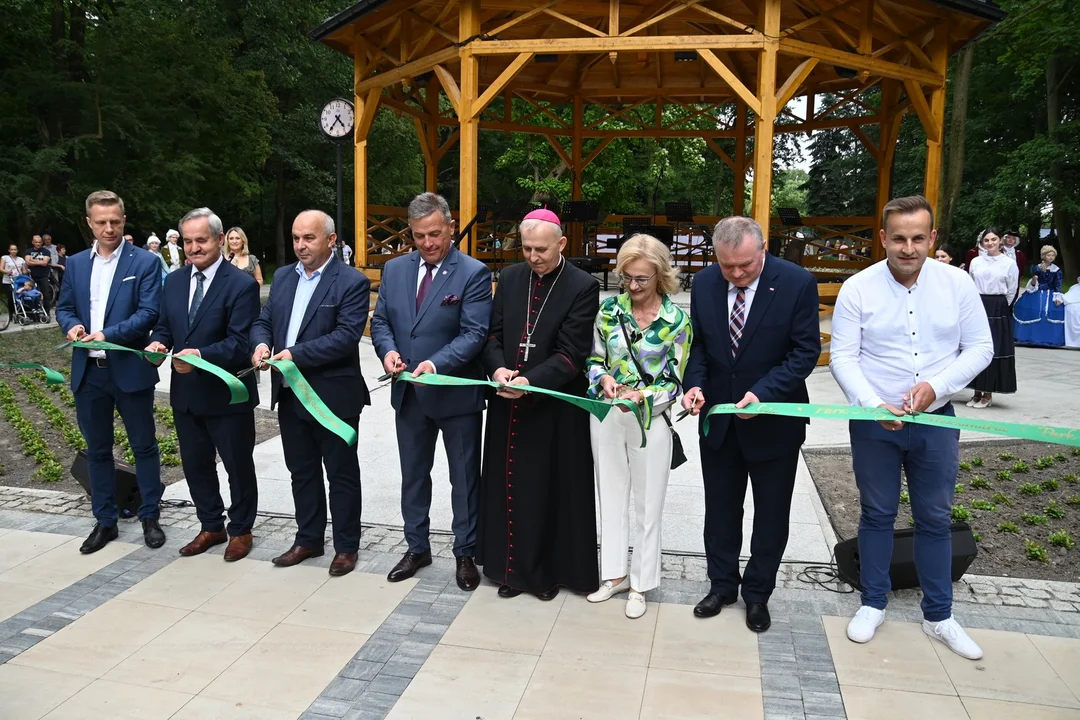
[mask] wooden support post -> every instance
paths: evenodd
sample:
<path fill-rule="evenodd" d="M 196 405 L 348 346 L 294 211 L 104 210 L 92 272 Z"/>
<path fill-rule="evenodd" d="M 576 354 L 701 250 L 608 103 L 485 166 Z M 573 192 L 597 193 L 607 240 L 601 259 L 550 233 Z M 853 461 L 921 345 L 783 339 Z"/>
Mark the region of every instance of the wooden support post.
<path fill-rule="evenodd" d="M 430 158 L 425 167 L 425 190 L 429 192 L 438 192 L 438 182 L 439 162 L 442 156 L 438 153 L 439 147 L 439 109 L 440 87 L 438 78 L 433 75 L 429 80 L 426 88 L 425 105 L 428 117 L 424 127 L 426 138 L 426 145 L 430 153 Z"/>
<path fill-rule="evenodd" d="M 459 206 L 459 226 L 463 227 L 474 219 L 478 204 L 477 194 L 479 153 L 478 146 L 479 115 L 481 108 L 477 107 L 479 96 L 479 60 L 468 47 L 460 50 L 460 74 L 459 83 L 460 97 L 459 120 L 460 135 Z M 459 41 L 463 42 L 480 33 L 481 20 L 479 0 L 461 0 L 459 14 Z M 475 254 L 477 245 L 475 238 L 467 247 Z"/>
<path fill-rule="evenodd" d="M 357 266 L 367 265 L 367 190 L 367 133 L 360 135 L 361 127 L 356 124 L 354 131 L 354 261 Z M 366 69 L 366 57 L 361 44 L 362 38 L 358 33 L 353 42 L 354 70 L 354 88 L 359 82 Z M 354 104 L 355 116 L 361 116 L 364 98 L 359 95 L 354 95 Z"/>
<path fill-rule="evenodd" d="M 744 103 L 738 102 L 736 113 L 736 141 L 734 161 L 733 206 L 733 216 L 741 216 L 745 214 L 746 154 L 746 140 L 748 121 L 748 108 Z"/>
<path fill-rule="evenodd" d="M 885 205 L 891 200 L 893 167 L 898 137 L 903 116 L 903 110 L 897 108 L 902 84 L 897 80 L 884 80 L 882 84 L 881 117 L 878 162 L 878 178 L 874 234 L 871 245 L 871 259 L 876 262 L 885 258 L 884 249 L 880 242 L 881 218 Z"/>
<path fill-rule="evenodd" d="M 758 87 L 757 98 L 761 106 L 755 122 L 754 171 L 752 216 L 761 226 L 767 238 L 771 221 L 771 202 L 774 124 L 777 114 L 776 83 L 778 43 L 777 39 L 780 34 L 780 0 L 764 0 L 761 9 L 761 27 L 766 38 L 758 63 Z"/>
<path fill-rule="evenodd" d="M 924 185 L 924 193 L 934 211 L 935 220 L 939 209 L 944 155 L 944 130 L 946 107 L 946 92 L 945 79 L 947 72 L 949 52 L 947 28 L 942 27 L 935 35 L 931 53 L 935 72 L 939 73 L 942 79 L 941 86 L 933 89 L 930 99 L 930 114 L 934 132 L 928 132 L 926 170 Z"/>

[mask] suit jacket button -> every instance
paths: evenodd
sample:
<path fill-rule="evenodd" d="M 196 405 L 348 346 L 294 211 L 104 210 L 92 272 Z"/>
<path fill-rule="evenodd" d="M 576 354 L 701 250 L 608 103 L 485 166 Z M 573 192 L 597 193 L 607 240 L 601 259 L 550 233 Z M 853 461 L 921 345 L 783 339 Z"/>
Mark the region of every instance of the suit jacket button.
<path fill-rule="evenodd" d="M 736 374 L 734 373 L 732 373 L 731 376 L 732 379 L 734 379 L 736 378 Z"/>

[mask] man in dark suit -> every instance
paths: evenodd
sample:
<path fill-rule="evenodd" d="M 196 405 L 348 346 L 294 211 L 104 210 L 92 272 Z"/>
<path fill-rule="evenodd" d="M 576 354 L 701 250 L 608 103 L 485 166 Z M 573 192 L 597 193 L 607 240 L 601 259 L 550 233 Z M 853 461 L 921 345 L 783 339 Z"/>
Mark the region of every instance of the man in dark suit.
<path fill-rule="evenodd" d="M 387 372 L 437 373 L 479 380 L 486 378 L 478 356 L 486 343 L 492 298 L 490 272 L 484 264 L 456 250 L 454 224 L 447 201 L 433 192 L 416 196 L 409 206 L 409 223 L 416 252 L 390 261 L 384 265 L 378 301 L 371 322 L 371 338 Z M 402 475 L 401 506 L 408 551 L 387 577 L 392 583 L 407 579 L 432 562 L 428 532 L 435 444 L 441 430 L 447 454 L 452 491 L 454 550 L 457 563 L 456 582 L 461 589 L 471 591 L 479 585 L 479 574 L 473 561 L 478 507 L 484 389 L 480 387 L 426 387 L 398 381 L 391 389 L 391 403 L 396 411 L 396 429 Z"/>
<path fill-rule="evenodd" d="M 368 317 L 370 284 L 366 276 L 334 259 L 332 253 L 337 236 L 332 218 L 320 211 L 311 210 L 300 213 L 292 225 L 292 243 L 299 262 L 276 270 L 269 297 L 251 333 L 252 364 L 268 370 L 265 359 L 291 359 L 332 413 L 356 430 L 362 408 L 370 403 L 368 390 L 361 373 L 358 349 Z M 285 461 L 291 475 L 298 530 L 293 548 L 271 562 L 284 568 L 323 554 L 327 514 L 322 465 L 327 473 L 335 555 L 329 571 L 331 575 L 345 575 L 355 568 L 361 531 L 361 485 L 357 450 L 323 426 L 306 410 L 276 371 L 271 381 L 272 407 L 277 404 Z"/>
<path fill-rule="evenodd" d="M 196 555 L 229 540 L 223 559 L 232 562 L 247 556 L 252 546 L 251 532 L 257 512 L 257 485 L 253 455 L 255 440 L 254 409 L 259 402 L 255 377 L 249 373 L 242 379 L 250 397 L 245 403 L 231 404 L 228 387 L 214 376 L 178 359 L 174 359 L 170 395 L 184 472 L 202 529 L 195 538 L 178 552 L 184 556 Z M 192 354 L 234 373 L 249 366 L 249 334 L 260 311 L 259 287 L 253 277 L 224 261 L 221 250 L 225 238 L 221 221 L 209 208 L 198 208 L 187 213 L 180 223 L 187 255 L 193 263 L 166 277 L 158 323 L 152 335 L 148 352 L 174 352 L 177 358 Z M 216 453 L 220 455 L 229 478 L 231 500 L 228 529 L 224 522 L 224 511 L 216 468 Z"/>
<path fill-rule="evenodd" d="M 80 549 L 83 554 L 94 553 L 119 536 L 116 525 L 120 513 L 115 500 L 114 411 L 120 411 L 135 458 L 137 483 L 142 497 L 138 513 L 147 546 L 156 548 L 164 544 L 166 538 L 158 522 L 162 489 L 159 454 L 153 412 L 158 370 L 131 352 L 75 349 L 72 356 L 72 389 L 75 396 L 77 420 L 88 447 L 87 454 L 95 527 Z M 87 222 L 95 238 L 94 246 L 69 258 L 57 308 L 57 319 L 68 340 L 103 341 L 142 350 L 159 314 L 161 286 L 159 261 L 151 254 L 122 240 L 125 220 L 123 199 L 109 191 L 97 191 L 86 197 Z"/>
<path fill-rule="evenodd" d="M 813 370 L 820 354 L 817 282 L 811 274 L 796 265 L 766 253 L 761 227 L 750 218 L 730 217 L 717 224 L 713 239 L 718 262 L 695 275 L 690 301 L 694 336 L 684 380 L 684 407 L 702 418 L 714 404 L 736 403 L 740 408 L 755 402 L 809 402 L 805 380 Z M 741 583 L 748 628 L 761 633 L 772 624 L 767 606 L 787 542 L 791 499 L 806 420 L 779 416 L 723 415 L 711 418 L 709 435 L 699 437 L 706 503 L 704 537 L 711 591 L 693 610 L 697 617 L 711 617 L 736 600 Z M 739 571 L 743 509 L 748 473 L 754 496 L 754 518 L 750 560 L 741 579 Z"/>

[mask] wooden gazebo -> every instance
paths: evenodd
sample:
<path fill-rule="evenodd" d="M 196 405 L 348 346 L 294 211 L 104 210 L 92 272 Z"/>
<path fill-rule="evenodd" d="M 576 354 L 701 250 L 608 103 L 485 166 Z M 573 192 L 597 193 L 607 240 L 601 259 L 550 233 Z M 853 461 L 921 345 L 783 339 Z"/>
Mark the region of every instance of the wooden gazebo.
<path fill-rule="evenodd" d="M 570 170 L 574 200 L 581 199 L 583 170 L 617 137 L 699 137 L 734 170 L 734 214 L 749 214 L 782 239 L 786 228 L 770 214 L 774 136 L 779 133 L 808 133 L 827 128 L 847 128 L 861 140 L 878 165 L 877 213 L 861 218 L 801 218 L 806 237 L 837 259 L 812 261 L 818 273 L 850 274 L 880 255 L 875 238 L 881 209 L 890 196 L 893 155 L 903 113 L 916 112 L 928 137 L 924 193 L 936 207 L 942 171 L 947 62 L 951 55 L 1004 17 L 998 6 L 979 0 L 363 0 L 324 22 L 311 36 L 354 58 L 356 264 L 370 268 L 406 250 L 405 210 L 368 204 L 367 135 L 380 105 L 413 117 L 427 166 L 426 189 L 437 192 L 438 162 L 455 142 L 460 146 L 459 228 L 477 216 L 478 132 L 483 129 L 543 134 Z M 490 262 L 500 243 L 474 242 L 467 249 Z M 685 109 L 677 122 L 666 121 L 663 108 L 677 105 Z M 752 208 L 742 207 L 748 171 L 752 173 Z M 792 113 L 789 102 L 804 96 L 803 114 Z M 876 87 L 881 101 L 868 102 L 864 94 Z M 578 235 L 570 254 L 585 253 Z M 716 219 L 701 215 L 694 220 L 706 227 Z"/>

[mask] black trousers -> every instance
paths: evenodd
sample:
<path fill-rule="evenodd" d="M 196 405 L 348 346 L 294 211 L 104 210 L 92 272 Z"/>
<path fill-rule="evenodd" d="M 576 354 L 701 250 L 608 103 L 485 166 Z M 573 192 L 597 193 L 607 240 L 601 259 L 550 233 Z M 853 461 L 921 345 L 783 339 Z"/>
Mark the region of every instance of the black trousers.
<path fill-rule="evenodd" d="M 324 464 L 329 485 L 330 512 L 333 522 L 333 539 L 335 552 L 357 553 L 361 534 L 361 511 L 362 507 L 360 473 L 357 449 L 317 423 L 302 407 L 291 390 L 283 387 L 279 393 L 278 412 L 285 462 L 290 472 L 298 528 L 295 543 L 305 548 L 320 548 L 324 547 L 327 518 L 327 505 L 323 474 Z M 359 416 L 342 419 L 354 429 L 358 430 Z"/>
<path fill-rule="evenodd" d="M 704 543 L 707 559 L 707 567 L 713 593 L 735 595 L 740 585 L 745 603 L 766 603 L 775 587 L 775 580 L 788 539 L 790 510 L 799 453 L 797 448 L 774 459 L 753 463 L 743 457 L 734 424 L 755 421 L 732 419 L 719 450 L 715 450 L 702 440 L 700 444 L 705 499 Z M 744 574 L 740 578 L 739 559 L 742 542 L 742 519 L 748 476 L 753 491 L 754 513 L 750 558 Z"/>
<path fill-rule="evenodd" d="M 253 452 L 255 441 L 254 411 L 250 409 L 245 412 L 208 416 L 196 415 L 184 412 L 175 412 L 174 417 L 183 468 L 203 531 L 216 532 L 226 529 L 231 537 L 250 533 L 256 518 L 258 499 L 258 491 Z M 225 526 L 224 509 L 216 467 L 216 454 L 219 454 L 228 476 L 230 492 L 229 523 Z"/>

